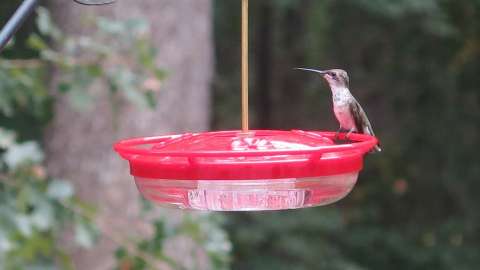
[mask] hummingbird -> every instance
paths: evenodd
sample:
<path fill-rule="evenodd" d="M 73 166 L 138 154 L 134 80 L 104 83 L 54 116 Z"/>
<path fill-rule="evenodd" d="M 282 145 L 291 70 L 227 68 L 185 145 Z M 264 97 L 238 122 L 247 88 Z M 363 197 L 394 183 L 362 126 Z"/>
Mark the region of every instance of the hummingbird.
<path fill-rule="evenodd" d="M 334 113 L 340 125 L 337 135 L 343 130 L 348 132 L 346 138 L 353 132 L 375 136 L 372 126 L 365 112 L 361 106 L 351 93 L 349 89 L 349 77 L 347 72 L 341 69 L 320 70 L 305 68 L 295 68 L 298 70 L 313 72 L 320 74 L 328 83 L 332 91 L 333 107 Z M 377 152 L 382 152 L 380 145 L 376 145 L 374 151 Z"/>

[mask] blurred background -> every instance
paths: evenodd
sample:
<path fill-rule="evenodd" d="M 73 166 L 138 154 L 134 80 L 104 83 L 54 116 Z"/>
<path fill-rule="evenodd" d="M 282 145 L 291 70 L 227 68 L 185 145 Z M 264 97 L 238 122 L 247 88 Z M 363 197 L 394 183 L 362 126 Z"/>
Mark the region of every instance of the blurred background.
<path fill-rule="evenodd" d="M 210 130 L 238 129 L 240 125 L 240 1 L 214 0 L 118 0 L 115 5 L 95 8 L 79 6 L 72 1 L 47 0 L 26 23 L 0 58 L 0 269 L 392 269 L 477 269 L 480 264 L 480 167 L 478 155 L 480 128 L 480 0 L 271 0 L 251 1 L 251 106 L 252 128 L 337 130 L 337 124 L 332 112 L 330 90 L 318 76 L 291 70 L 295 67 L 342 68 L 350 72 L 351 90 L 365 109 L 383 146 L 383 153 L 368 156 L 358 184 L 348 197 L 331 206 L 302 210 L 262 213 L 200 213 L 161 209 L 142 200 L 128 172 L 128 167 L 111 149 L 112 142 L 122 138 Z M 4 24 L 21 1 L 0 2 L 0 24 Z"/>

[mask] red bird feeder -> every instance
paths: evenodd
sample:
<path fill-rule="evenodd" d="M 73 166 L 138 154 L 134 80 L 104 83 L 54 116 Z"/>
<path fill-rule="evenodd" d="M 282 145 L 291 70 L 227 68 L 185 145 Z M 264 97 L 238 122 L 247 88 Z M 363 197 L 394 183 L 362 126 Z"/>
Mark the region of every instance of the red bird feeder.
<path fill-rule="evenodd" d="M 114 147 L 121 156 L 130 162 L 130 169 L 139 190 L 146 198 L 163 205 L 172 205 L 184 209 L 191 209 L 221 211 L 246 211 L 292 209 L 324 205 L 337 201 L 344 197 L 351 191 L 357 180 L 359 172 L 362 168 L 364 155 L 377 144 L 377 138 L 368 135 L 354 134 L 349 135 L 350 144 L 334 144 L 334 132 L 299 131 L 248 130 L 248 0 L 242 0 L 242 131 L 232 131 L 197 133 L 133 139 L 118 142 Z"/>
<path fill-rule="evenodd" d="M 238 131 L 213 132 L 133 139 L 118 142 L 114 149 L 124 158 L 130 162 L 131 173 L 134 177 L 138 188 L 145 197 L 157 203 L 192 209 L 222 211 L 275 210 L 301 208 L 328 204 L 339 200 L 347 195 L 355 184 L 359 173 L 363 165 L 363 156 L 377 144 L 377 140 L 372 136 L 357 134 L 351 134 L 352 143 L 339 145 L 332 142 L 335 134 L 331 132 L 295 131 L 276 131 L 258 130 L 246 134 Z"/>

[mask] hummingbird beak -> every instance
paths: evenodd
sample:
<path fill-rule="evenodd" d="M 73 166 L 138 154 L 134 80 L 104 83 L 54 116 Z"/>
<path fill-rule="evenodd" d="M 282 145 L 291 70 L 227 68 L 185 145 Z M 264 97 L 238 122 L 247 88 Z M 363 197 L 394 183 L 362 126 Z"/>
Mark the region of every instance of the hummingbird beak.
<path fill-rule="evenodd" d="M 313 72 L 318 73 L 323 75 L 327 73 L 327 71 L 318 70 L 314 69 L 302 68 L 296 68 L 294 69 L 299 70 Z"/>

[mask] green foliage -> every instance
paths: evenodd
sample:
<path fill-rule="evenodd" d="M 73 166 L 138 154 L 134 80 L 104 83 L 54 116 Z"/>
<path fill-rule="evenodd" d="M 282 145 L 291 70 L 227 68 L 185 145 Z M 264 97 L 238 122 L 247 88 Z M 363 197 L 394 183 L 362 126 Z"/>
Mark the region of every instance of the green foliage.
<path fill-rule="evenodd" d="M 12 118 L 15 110 L 27 113 L 36 118 L 43 119 L 48 118 L 49 113 L 48 108 L 52 97 L 47 91 L 49 83 L 46 77 L 47 65 L 53 65 L 59 69 L 58 88 L 61 93 L 68 95 L 73 108 L 83 111 L 88 110 L 99 93 L 93 93 L 89 90 L 92 85 L 99 83 L 108 86 L 109 94 L 113 97 L 117 95 L 122 96 L 132 103 L 145 108 L 155 106 L 152 92 L 158 91 L 166 73 L 154 64 L 155 52 L 148 41 L 148 27 L 145 22 L 136 20 L 128 20 L 121 22 L 116 22 L 100 17 L 93 25 L 94 34 L 87 36 L 68 36 L 61 32 L 58 27 L 54 25 L 47 10 L 39 7 L 37 19 L 39 34 L 33 34 L 28 38 L 27 43 L 30 48 L 39 52 L 39 59 L 7 61 L 0 61 L 0 111 L 3 117 Z M 56 47 L 51 47 L 49 41 L 55 41 Z M 112 109 L 116 104 L 112 100 Z"/>
<path fill-rule="evenodd" d="M 155 52 L 148 39 L 149 27 L 145 21 L 132 19 L 123 21 L 114 21 L 104 18 L 97 18 L 93 25 L 93 33 L 87 36 L 65 36 L 52 22 L 47 10 L 40 8 L 38 12 L 37 25 L 42 36 L 47 37 L 59 44 L 63 44 L 58 51 L 48 45 L 39 35 L 32 35 L 27 42 L 31 47 L 40 51 L 40 58 L 45 61 L 51 63 L 60 68 L 60 76 L 59 91 L 69 94 L 72 106 L 80 110 L 87 110 L 92 104 L 96 94 L 87 90 L 94 84 L 99 83 L 108 86 L 109 94 L 113 96 L 120 94 L 129 101 L 141 107 L 146 108 L 155 106 L 152 92 L 159 91 L 160 83 L 165 77 L 165 72 L 154 64 Z"/>
<path fill-rule="evenodd" d="M 72 106 L 82 113 L 87 113 L 98 95 L 109 94 L 112 107 L 115 111 L 119 100 L 124 99 L 142 108 L 153 108 L 155 104 L 155 92 L 160 91 L 161 83 L 167 74 L 155 64 L 155 52 L 149 40 L 149 25 L 141 20 L 114 21 L 104 18 L 96 18 L 90 22 L 92 33 L 87 36 L 67 35 L 55 25 L 46 9 L 38 8 L 36 23 L 38 31 L 31 34 L 26 40 L 27 46 L 37 54 L 38 58 L 26 59 L 0 59 L 0 269 L 73 269 L 69 257 L 59 245 L 61 234 L 66 230 L 75 232 L 72 238 L 79 247 L 87 249 L 95 245 L 98 237 L 102 235 L 117 243 L 120 247 L 116 254 L 119 269 L 156 269 L 157 263 L 165 263 L 175 269 L 194 269 L 195 265 L 183 266 L 165 254 L 165 243 L 180 237 L 192 240 L 196 251 L 205 253 L 211 269 L 228 269 L 230 248 L 228 238 L 220 227 L 220 222 L 209 216 L 187 216 L 178 224 L 167 224 L 163 216 L 154 221 L 155 233 L 151 239 L 120 241 L 114 232 L 102 232 L 97 229 L 94 206 L 87 205 L 76 198 L 73 186 L 67 180 L 50 178 L 43 164 L 44 154 L 40 143 L 44 127 L 51 119 L 53 103 L 57 95 L 67 95 Z M 50 67 L 55 67 L 58 91 L 50 92 L 51 78 Z M 107 89 L 105 93 L 96 93 L 92 85 L 106 85 L 98 89 Z"/>
<path fill-rule="evenodd" d="M 42 117 L 47 113 L 43 105 L 48 101 L 49 97 L 42 79 L 43 72 L 37 69 L 33 69 L 25 70 L 11 65 L 11 64 L 0 61 L 0 111 L 3 116 L 11 118 L 16 110 L 28 110 L 34 117 Z M 10 90 L 15 89 L 15 91 Z"/>
<path fill-rule="evenodd" d="M 92 242 L 86 243 L 82 238 L 94 239 L 96 232 L 95 226 L 86 217 L 71 209 L 81 209 L 85 206 L 75 199 L 73 186 L 65 181 L 57 179 L 49 179 L 42 164 L 44 154 L 37 143 L 32 141 L 20 143 L 16 141 L 14 133 L 0 128 L 0 264 L 0 269 L 28 269 L 32 267 L 54 268 L 56 263 L 61 262 L 65 269 L 71 268 L 69 259 L 57 243 L 60 236 L 59 232 L 65 229 L 67 225 L 74 225 L 77 244 L 87 247 L 91 246 Z M 88 228 L 87 232 L 80 228 Z"/>
<path fill-rule="evenodd" d="M 208 269 L 217 270 L 222 270 L 229 269 L 230 255 L 230 243 L 226 234 L 220 226 L 221 222 L 210 215 L 199 215 L 192 216 L 187 214 L 182 220 L 180 224 L 169 224 L 165 221 L 161 219 L 154 221 L 154 235 L 149 239 L 140 241 L 136 244 L 136 248 L 133 252 L 124 247 L 118 248 L 115 255 L 118 262 L 116 269 L 144 270 L 149 269 L 156 269 L 155 261 L 165 263 L 172 269 L 195 269 L 195 265 L 200 265 L 204 264 L 204 258 L 198 258 L 197 252 L 205 253 L 208 260 Z M 167 255 L 166 249 L 169 242 L 182 241 L 182 239 L 191 239 L 193 240 L 191 253 L 179 262 L 174 260 Z"/>

